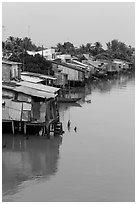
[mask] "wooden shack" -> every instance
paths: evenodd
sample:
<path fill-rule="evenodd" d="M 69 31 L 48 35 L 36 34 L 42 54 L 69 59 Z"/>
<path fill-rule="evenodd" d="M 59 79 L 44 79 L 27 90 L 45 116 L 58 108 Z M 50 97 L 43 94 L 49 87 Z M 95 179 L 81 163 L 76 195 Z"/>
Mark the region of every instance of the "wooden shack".
<path fill-rule="evenodd" d="M 114 58 L 113 63 L 118 71 L 121 71 L 130 69 L 131 65 L 132 64 L 125 61 L 119 59 L 115 59 Z"/>
<path fill-rule="evenodd" d="M 18 62 L 14 62 L 6 60 L 2 60 L 2 80 L 4 81 L 19 80 L 21 79 L 21 68 L 22 64 Z"/>
<path fill-rule="evenodd" d="M 59 87 L 65 88 L 68 84 L 68 75 L 60 72 L 55 72 L 54 74 L 57 79 L 56 82 L 56 86 Z"/>
<path fill-rule="evenodd" d="M 107 66 L 106 65 L 107 74 L 113 74 L 129 70 L 131 69 L 131 63 L 129 63 L 125 61 L 119 59 L 115 59 L 111 61 L 108 61 Z"/>
<path fill-rule="evenodd" d="M 107 75 L 107 65 L 108 63 L 106 61 L 102 60 L 97 60 L 95 61 L 91 59 L 89 59 L 87 63 L 89 64 L 90 68 L 91 77 L 103 77 Z"/>
<path fill-rule="evenodd" d="M 65 63 L 56 61 L 52 61 L 52 68 L 55 73 L 58 70 L 60 70 L 60 73 L 63 73 L 65 78 L 65 83 L 67 80 L 68 84 L 68 85 L 73 86 L 77 86 L 86 84 L 85 83 L 85 70 L 80 67 L 73 65 L 75 64 L 69 63 Z"/>
<path fill-rule="evenodd" d="M 51 76 L 38 73 L 28 72 L 21 72 L 21 78 L 22 80 L 35 83 L 39 83 L 44 84 L 49 86 L 53 86 L 56 85 L 56 79 L 57 81 L 56 77 Z"/>
<path fill-rule="evenodd" d="M 59 88 L 52 87 L 39 84 L 36 84 L 27 82 L 23 82 L 17 83 L 11 86 L 11 82 L 10 84 L 6 83 L 6 85 L 3 81 L 2 87 L 3 99 L 2 120 L 4 122 L 12 122 L 13 133 L 15 132 L 14 121 L 18 122 L 18 126 L 22 126 L 23 124 L 24 130 L 25 135 L 27 131 L 29 126 L 31 126 L 35 129 L 40 130 L 44 136 L 44 134 L 50 135 L 50 131 L 56 132 L 60 123 L 59 120 L 59 114 L 57 101 L 57 97 L 59 89 Z M 9 94 L 10 92 L 10 97 L 9 99 L 5 99 Z M 35 127 L 37 126 L 38 128 Z"/>

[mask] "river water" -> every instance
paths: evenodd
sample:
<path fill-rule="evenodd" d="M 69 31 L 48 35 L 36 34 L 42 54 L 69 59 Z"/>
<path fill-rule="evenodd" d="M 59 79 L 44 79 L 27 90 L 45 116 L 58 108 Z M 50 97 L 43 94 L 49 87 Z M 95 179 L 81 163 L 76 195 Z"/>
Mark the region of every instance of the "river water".
<path fill-rule="evenodd" d="M 24 136 L 20 135 L 13 137 L 12 134 L 3 134 L 3 144 L 6 144 L 6 148 L 3 148 L 2 161 L 3 201 L 49 201 L 56 202 L 54 201 L 87 202 L 85 201 L 96 202 L 121 202 L 134 201 L 135 197 L 135 174 L 135 124 L 135 81 L 134 76 L 130 74 L 126 74 L 109 80 L 95 81 L 89 84 L 84 88 L 77 88 L 72 91 L 72 95 L 78 96 L 82 98 L 78 104 L 60 104 L 60 117 L 65 132 L 62 137 L 53 137 L 49 140 L 44 137 L 30 136 L 28 141 Z M 69 119 L 72 122 L 68 131 L 67 123 Z M 74 129 L 75 125 L 77 129 L 75 133 Z"/>

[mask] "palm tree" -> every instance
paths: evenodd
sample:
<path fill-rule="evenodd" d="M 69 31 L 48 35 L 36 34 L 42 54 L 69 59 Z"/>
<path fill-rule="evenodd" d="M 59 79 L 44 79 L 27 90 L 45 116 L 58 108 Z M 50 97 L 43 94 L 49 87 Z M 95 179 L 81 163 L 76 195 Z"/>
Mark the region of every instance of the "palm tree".
<path fill-rule="evenodd" d="M 82 44 L 80 47 L 80 51 L 82 55 L 83 54 L 86 52 L 86 48 L 85 45 Z"/>
<path fill-rule="evenodd" d="M 92 53 L 94 56 L 99 54 L 104 51 L 102 47 L 102 44 L 100 42 L 96 42 L 95 41 L 94 46 L 92 50 Z"/>
<path fill-rule="evenodd" d="M 86 46 L 86 50 L 89 54 L 91 50 L 91 43 L 87 43 Z"/>
<path fill-rule="evenodd" d="M 96 49 L 99 50 L 102 48 L 102 44 L 99 42 L 95 42 L 94 44 Z"/>
<path fill-rule="evenodd" d="M 57 47 L 58 52 L 61 52 L 62 51 L 62 47 L 63 47 L 61 43 L 59 43 L 58 42 Z"/>

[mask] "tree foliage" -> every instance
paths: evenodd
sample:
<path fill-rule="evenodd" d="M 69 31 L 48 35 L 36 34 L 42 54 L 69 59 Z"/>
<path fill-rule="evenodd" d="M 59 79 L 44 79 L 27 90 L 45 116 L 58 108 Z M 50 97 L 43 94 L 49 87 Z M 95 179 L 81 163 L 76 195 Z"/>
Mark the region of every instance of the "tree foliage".
<path fill-rule="evenodd" d="M 7 40 L 4 42 L 2 44 L 3 49 L 6 49 L 4 50 L 9 51 L 15 53 L 19 52 L 23 52 L 23 50 L 37 51 L 38 49 L 38 47 L 34 44 L 32 42 L 30 38 L 26 37 L 22 39 L 22 38 L 15 37 L 9 36 Z"/>
<path fill-rule="evenodd" d="M 7 42 L 2 42 L 2 46 L 4 54 L 11 53 L 13 54 L 9 57 L 9 60 L 13 61 L 20 62 L 23 64 L 23 71 L 29 71 L 36 72 L 44 74 L 53 74 L 51 71 L 51 63 L 50 63 L 45 59 L 42 56 L 38 55 L 32 56 L 27 54 L 26 50 L 35 51 L 37 51 L 41 48 L 32 43 L 31 39 L 26 37 L 22 39 L 17 37 L 18 38 L 10 36 L 6 41 Z"/>
<path fill-rule="evenodd" d="M 106 52 L 109 54 L 110 58 L 115 59 L 115 58 L 123 60 L 130 61 L 128 62 L 132 61 L 134 50 L 135 52 L 134 48 L 130 47 L 132 46 L 127 46 L 126 44 L 115 39 L 116 40 L 112 40 L 112 41 L 107 43 L 106 46 L 107 44 L 107 48 Z"/>
<path fill-rule="evenodd" d="M 58 43 L 57 46 L 57 51 L 62 53 L 63 54 L 70 54 L 75 55 L 76 53 L 76 52 L 75 48 L 73 44 L 69 42 L 64 42 L 64 44 Z"/>
<path fill-rule="evenodd" d="M 56 51 L 61 53 L 62 54 L 69 54 L 75 56 L 76 56 L 80 59 L 82 59 L 82 54 L 87 54 L 92 55 L 95 59 L 99 59 L 112 60 L 116 58 L 119 59 L 124 60 L 135 63 L 135 58 L 134 51 L 135 53 L 135 48 L 128 46 L 124 43 L 115 39 L 110 42 L 106 43 L 108 49 L 104 50 L 101 43 L 100 42 L 90 43 L 89 42 L 85 45 L 83 44 L 76 48 L 71 42 L 58 43 L 56 47 Z M 34 43 L 32 43 L 31 39 L 27 37 L 23 38 L 14 37 L 10 36 L 6 41 L 7 42 L 2 42 L 2 45 L 3 53 L 12 53 L 12 55 L 9 59 L 13 61 L 21 62 L 24 66 L 24 70 L 48 74 L 54 74 L 50 71 L 51 63 L 47 61 L 40 55 L 31 56 L 26 53 L 26 50 L 33 51 L 43 50 L 42 49 L 41 47 L 37 47 Z"/>

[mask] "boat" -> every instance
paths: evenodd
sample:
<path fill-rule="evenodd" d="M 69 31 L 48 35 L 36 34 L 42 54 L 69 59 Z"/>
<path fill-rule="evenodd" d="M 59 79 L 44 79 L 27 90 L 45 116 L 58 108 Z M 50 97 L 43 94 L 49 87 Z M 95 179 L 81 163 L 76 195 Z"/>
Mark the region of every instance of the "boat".
<path fill-rule="evenodd" d="M 71 98 L 59 97 L 58 100 L 58 102 L 63 103 L 75 103 L 81 99 L 82 98 Z"/>

